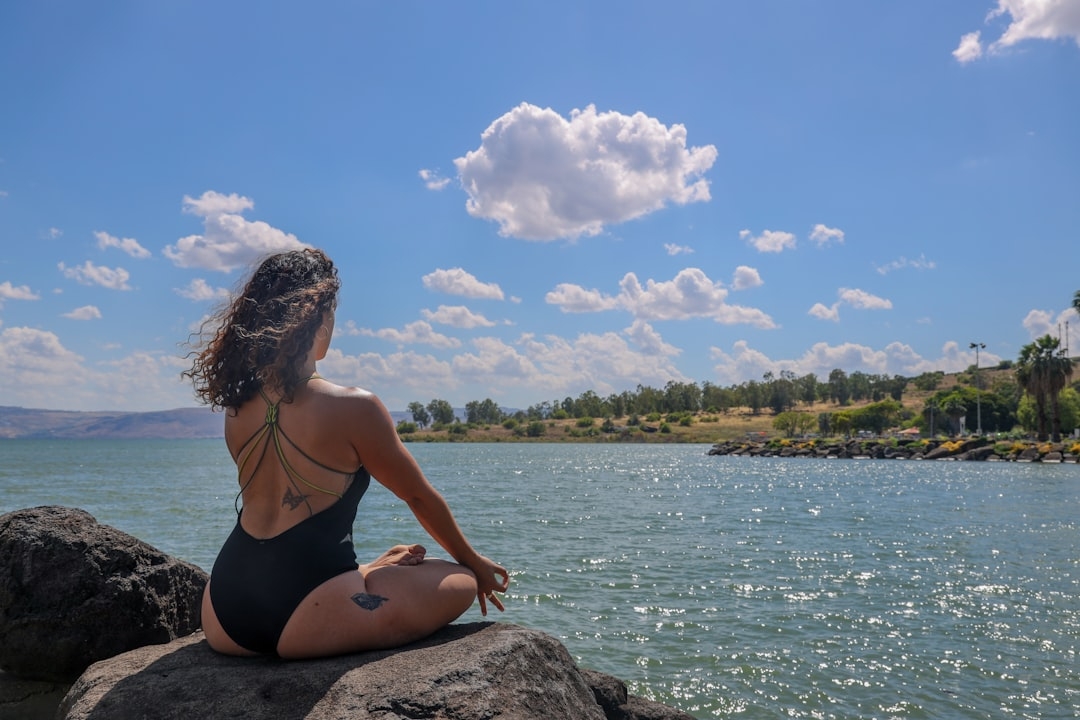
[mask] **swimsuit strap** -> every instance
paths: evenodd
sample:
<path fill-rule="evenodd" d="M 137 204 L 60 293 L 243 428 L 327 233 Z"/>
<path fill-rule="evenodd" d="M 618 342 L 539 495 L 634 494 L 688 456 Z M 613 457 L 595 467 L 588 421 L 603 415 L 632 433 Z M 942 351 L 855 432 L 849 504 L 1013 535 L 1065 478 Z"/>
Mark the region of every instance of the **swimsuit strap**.
<path fill-rule="evenodd" d="M 308 461 L 324 469 L 344 475 L 351 475 L 355 473 L 342 471 L 315 460 L 292 441 L 279 425 L 279 410 L 280 400 L 272 403 L 261 387 L 259 393 L 266 403 L 266 413 L 263 425 L 250 436 L 242 446 L 241 454 L 238 460 L 238 476 L 242 477 L 246 466 L 256 447 L 262 444 L 263 449 L 246 482 L 242 482 L 240 491 L 234 501 L 234 507 L 245 489 L 249 486 L 265 455 L 270 443 L 261 443 L 269 435 L 280 463 L 295 488 L 300 491 L 297 481 L 315 491 L 341 498 L 342 493 L 326 489 L 308 481 L 293 467 L 284 454 L 282 438 Z M 306 495 L 301 492 L 310 514 L 314 514 Z M 304 382 L 319 377 L 316 373 L 300 381 Z"/>

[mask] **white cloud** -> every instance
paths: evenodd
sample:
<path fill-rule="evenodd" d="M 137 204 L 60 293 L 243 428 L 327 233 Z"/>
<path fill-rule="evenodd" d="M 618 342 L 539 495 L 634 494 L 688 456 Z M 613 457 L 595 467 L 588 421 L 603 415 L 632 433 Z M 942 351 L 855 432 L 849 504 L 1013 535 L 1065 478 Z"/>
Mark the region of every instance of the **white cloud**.
<path fill-rule="evenodd" d="M 781 253 L 784 249 L 796 248 L 796 238 L 794 234 L 788 232 L 764 230 L 761 235 L 754 237 L 751 231 L 745 229 L 739 232 L 740 238 L 748 242 L 760 252 Z"/>
<path fill-rule="evenodd" d="M 1080 326 L 1080 317 L 1073 308 L 1069 308 L 1056 314 L 1050 311 L 1032 309 L 1023 319 L 1022 324 L 1032 340 L 1048 334 L 1058 337 L 1059 331 L 1067 322 L 1072 326 Z"/>
<path fill-rule="evenodd" d="M 97 266 L 88 260 L 82 266 L 68 267 L 62 262 L 58 263 L 58 267 L 65 277 L 72 279 L 84 285 L 96 285 L 115 290 L 132 290 L 127 283 L 131 276 L 124 268 L 118 267 L 114 269 L 103 266 Z"/>
<path fill-rule="evenodd" d="M 810 240 L 815 241 L 820 248 L 834 241 L 839 244 L 843 244 L 845 237 L 844 232 L 837 228 L 830 228 L 822 224 L 816 224 L 813 229 L 810 235 Z"/>
<path fill-rule="evenodd" d="M 637 318 L 630 327 L 624 330 L 624 334 L 628 337 L 647 355 L 666 357 L 674 357 L 682 353 L 681 349 L 664 342 L 659 333 L 646 321 Z"/>
<path fill-rule="evenodd" d="M 980 38 L 980 30 L 962 35 L 958 46 L 952 53 L 957 60 L 962 63 L 968 63 L 982 56 L 983 52 L 982 44 Z"/>
<path fill-rule="evenodd" d="M 990 12 L 985 20 L 989 22 L 1001 16 L 1009 16 L 1009 25 L 998 39 L 988 45 L 988 53 L 998 53 L 1025 40 L 1048 40 L 1071 39 L 1080 47 L 1080 4 L 1074 0 L 998 0 L 997 8 Z M 980 37 L 980 30 L 962 35 L 959 46 L 952 53 L 962 63 L 973 61 L 983 55 L 983 47 Z"/>
<path fill-rule="evenodd" d="M 665 243 L 664 247 L 669 256 L 674 256 L 682 254 L 691 254 L 694 252 L 693 248 L 686 246 L 682 246 L 671 243 Z"/>
<path fill-rule="evenodd" d="M 63 231 L 59 229 L 51 226 L 45 234 L 46 239 L 57 239 L 63 235 Z"/>
<path fill-rule="evenodd" d="M 837 322 L 839 321 L 839 309 L 842 303 L 858 309 L 875 310 L 892 309 L 892 304 L 890 300 L 879 297 L 859 289 L 840 288 L 838 291 L 839 301 L 829 306 L 817 302 L 809 309 L 808 314 L 819 319 Z"/>
<path fill-rule="evenodd" d="M 617 298 L 605 295 L 596 289 L 586 289 L 578 285 L 567 283 L 561 283 L 545 295 L 545 301 L 549 304 L 556 305 L 565 313 L 599 312 L 614 309 L 620 306 Z"/>
<path fill-rule="evenodd" d="M 444 349 L 460 347 L 461 342 L 454 338 L 435 332 L 430 324 L 424 321 L 416 321 L 407 324 L 403 330 L 399 330 L 392 328 L 385 328 L 378 330 L 371 330 L 363 327 L 359 331 L 360 335 L 379 338 L 399 345 L 414 344 L 425 344 Z"/>
<path fill-rule="evenodd" d="M 1012 18 L 1010 24 L 1002 36 L 990 46 L 992 51 L 1007 47 L 1028 39 L 1071 39 L 1080 47 L 1080 5 L 1074 0 L 999 0 L 997 9 L 988 15 L 988 19 L 1006 14 Z"/>
<path fill-rule="evenodd" d="M 98 241 L 98 247 L 103 250 L 112 247 L 119 249 L 134 258 L 141 259 L 149 258 L 151 255 L 150 251 L 141 246 L 138 241 L 132 238 L 128 238 L 120 239 L 101 231 L 95 231 L 94 234 Z"/>
<path fill-rule="evenodd" d="M 686 268 L 678 273 L 673 280 L 658 282 L 649 278 L 643 287 L 634 273 L 627 273 L 620 283 L 620 293 L 616 296 L 608 296 L 595 289 L 589 290 L 573 284 L 562 283 L 546 295 L 545 302 L 559 306 L 563 312 L 596 312 L 617 309 L 627 310 L 636 318 L 648 320 L 682 320 L 697 317 L 707 317 L 723 324 L 751 324 L 761 328 L 776 328 L 772 319 L 762 311 L 725 303 L 728 292 L 720 283 L 713 283 L 699 268 Z"/>
<path fill-rule="evenodd" d="M 235 194 L 225 195 L 212 191 L 206 191 L 199 198 L 183 197 L 183 212 L 201 217 L 204 225 L 204 234 L 180 238 L 175 245 L 166 246 L 163 252 L 176 266 L 224 272 L 249 265 L 265 255 L 308 247 L 294 236 L 277 229 L 262 221 L 248 221 L 239 214 L 254 207 L 253 200 Z"/>
<path fill-rule="evenodd" d="M 477 299 L 496 299 L 501 300 L 505 297 L 497 283 L 482 283 L 475 277 L 461 268 L 453 268 L 448 270 L 438 269 L 422 277 L 423 285 L 430 290 Z"/>
<path fill-rule="evenodd" d="M 551 110 L 524 103 L 494 121 L 482 134 L 480 147 L 455 160 L 461 182 L 469 197 L 465 208 L 472 216 L 497 221 L 501 235 L 531 240 L 571 239 L 599 234 L 606 225 L 624 222 L 663 208 L 669 202 L 680 204 L 710 200 L 708 182 L 700 177 L 712 166 L 718 154 L 714 146 L 686 148 L 687 129 L 678 123 L 668 127 L 641 112 L 629 116 L 614 112 L 598 113 L 594 106 L 572 111 L 568 120 Z"/>
<path fill-rule="evenodd" d="M 758 271 L 754 268 L 746 266 L 738 266 L 735 271 L 732 286 L 736 290 L 742 290 L 762 286 L 763 282 Z"/>
<path fill-rule="evenodd" d="M 464 306 L 452 306 L 440 305 L 435 312 L 428 309 L 422 309 L 421 314 L 429 321 L 461 329 L 469 329 L 479 327 L 491 327 L 496 324 L 480 314 L 474 313 Z"/>
<path fill-rule="evenodd" d="M 27 285 L 13 286 L 10 281 L 4 281 L 0 286 L 0 307 L 4 300 L 10 299 L 19 300 L 37 300 L 41 297 L 32 291 Z"/>
<path fill-rule="evenodd" d="M 318 364 L 320 373 L 338 382 L 377 390 L 384 387 L 400 387 L 419 395 L 427 400 L 434 397 L 446 398 L 448 393 L 460 386 L 460 380 L 453 371 L 449 362 L 439 360 L 429 355 L 423 355 L 410 351 L 396 353 L 386 356 L 375 353 L 364 353 L 357 355 L 347 355 L 335 348 L 330 348 L 325 359 Z M 390 396 L 381 398 L 388 406 L 402 407 L 416 398 L 404 396 L 397 397 Z"/>
<path fill-rule="evenodd" d="M 436 191 L 444 189 L 450 183 L 450 179 L 441 177 L 437 172 L 427 169 L 421 169 L 418 174 L 420 178 L 424 181 L 427 188 Z"/>
<path fill-rule="evenodd" d="M 838 292 L 841 301 L 857 309 L 867 309 L 874 310 L 891 309 L 892 305 L 891 301 L 871 294 L 859 289 L 855 289 L 841 288 Z"/>
<path fill-rule="evenodd" d="M 925 270 L 932 270 L 936 268 L 936 262 L 927 260 L 923 254 L 917 259 L 910 260 L 903 256 L 898 259 L 884 265 L 876 267 L 878 273 L 884 275 L 896 270 L 906 269 Z"/>
<path fill-rule="evenodd" d="M 84 395 L 88 374 L 82 363 L 84 358 L 66 349 L 54 333 L 26 327 L 13 327 L 0 331 L 0 374 L 5 380 L 5 404 L 29 407 L 73 407 L 75 397 Z"/>
<path fill-rule="evenodd" d="M 680 320 L 695 317 L 709 317 L 722 324 L 751 324 L 760 328 L 774 328 L 775 324 L 769 316 L 760 310 L 726 304 L 727 290 L 719 283 L 713 283 L 699 268 L 686 268 L 678 273 L 673 280 L 660 282 L 649 279 L 643 288 L 634 273 L 628 273 L 620 283 L 620 304 L 636 317 L 651 320 Z"/>
<path fill-rule="evenodd" d="M 100 311 L 96 306 L 91 305 L 87 305 L 75 309 L 62 315 L 65 318 L 77 320 L 84 320 L 101 319 L 102 315 Z"/>
<path fill-rule="evenodd" d="M 835 303 L 829 307 L 821 303 L 815 303 L 808 312 L 808 314 L 819 319 L 839 322 L 839 309 L 840 303 Z"/>
<path fill-rule="evenodd" d="M 211 286 L 207 281 L 201 278 L 196 278 L 191 280 L 187 287 L 175 289 L 175 292 L 185 298 L 195 301 L 206 301 L 211 300 L 216 301 L 229 299 L 231 295 L 229 290 L 225 288 Z"/>

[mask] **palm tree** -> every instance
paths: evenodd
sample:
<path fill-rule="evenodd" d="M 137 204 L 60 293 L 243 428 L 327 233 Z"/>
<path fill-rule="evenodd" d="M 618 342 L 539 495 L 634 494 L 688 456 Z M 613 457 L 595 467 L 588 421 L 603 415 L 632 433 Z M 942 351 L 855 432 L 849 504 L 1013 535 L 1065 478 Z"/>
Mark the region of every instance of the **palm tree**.
<path fill-rule="evenodd" d="M 963 404 L 960 398 L 955 395 L 950 395 L 945 399 L 945 403 L 941 409 L 950 419 L 950 427 L 954 430 L 954 434 L 959 434 L 960 426 L 960 418 L 966 415 L 967 409 Z"/>
<path fill-rule="evenodd" d="M 1032 397 L 1036 406 L 1037 432 L 1038 439 L 1044 441 L 1051 435 L 1054 442 L 1059 442 L 1061 438 L 1060 415 L 1058 400 L 1061 390 L 1067 385 L 1072 373 L 1072 364 L 1060 348 L 1060 340 L 1048 334 L 1024 346 L 1021 350 L 1016 370 L 1017 380 Z"/>

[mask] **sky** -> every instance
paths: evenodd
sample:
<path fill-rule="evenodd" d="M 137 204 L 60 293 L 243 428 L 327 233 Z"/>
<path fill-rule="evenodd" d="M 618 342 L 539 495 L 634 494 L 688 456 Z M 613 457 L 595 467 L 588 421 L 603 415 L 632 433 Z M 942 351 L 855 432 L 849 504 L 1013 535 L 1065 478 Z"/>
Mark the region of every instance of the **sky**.
<path fill-rule="evenodd" d="M 908 376 L 1015 360 L 1023 345 L 1048 332 L 1080 348 L 1080 320 L 1070 308 L 1080 276 L 1080 0 L 741 1 L 583 2 L 36 2 L 16 0 L 0 8 L 0 405 L 73 410 L 156 410 L 196 405 L 190 385 L 181 379 L 190 336 L 267 253 L 308 246 L 323 248 L 336 262 L 343 282 L 332 349 L 318 369 L 327 379 L 372 390 L 392 410 L 438 398 L 457 406 L 488 397 L 511 409 L 595 391 L 601 396 L 674 381 L 731 385 L 786 371 L 826 378 L 832 370 Z"/>

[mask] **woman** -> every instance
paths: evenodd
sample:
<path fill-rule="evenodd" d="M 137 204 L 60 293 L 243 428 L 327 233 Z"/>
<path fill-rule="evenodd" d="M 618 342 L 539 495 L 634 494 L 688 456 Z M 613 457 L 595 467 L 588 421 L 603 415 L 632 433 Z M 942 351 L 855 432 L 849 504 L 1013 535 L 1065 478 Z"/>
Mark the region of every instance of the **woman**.
<path fill-rule="evenodd" d="M 508 570 L 477 553 L 468 543 L 442 496 L 431 486 L 400 441 L 390 415 L 376 396 L 362 389 L 337 386 L 316 374 L 316 362 L 325 357 L 332 336 L 339 281 L 333 263 L 319 250 L 304 250 L 273 255 L 260 264 L 238 297 L 218 314 L 219 328 L 196 355 L 187 375 L 204 403 L 226 409 L 224 440 L 238 468 L 238 522 L 219 554 L 202 601 L 202 621 L 206 639 L 214 650 L 231 655 L 276 654 L 285 658 L 315 657 L 399 646 L 427 636 L 462 615 L 476 597 L 485 616 L 488 602 L 504 610 L 495 592 L 506 592 L 509 582 Z M 396 546 L 368 565 L 357 565 L 351 534 L 357 506 L 372 476 L 406 503 L 424 528 L 457 562 L 428 559 L 422 545 Z"/>

